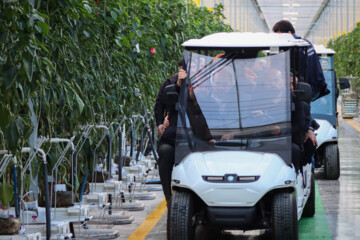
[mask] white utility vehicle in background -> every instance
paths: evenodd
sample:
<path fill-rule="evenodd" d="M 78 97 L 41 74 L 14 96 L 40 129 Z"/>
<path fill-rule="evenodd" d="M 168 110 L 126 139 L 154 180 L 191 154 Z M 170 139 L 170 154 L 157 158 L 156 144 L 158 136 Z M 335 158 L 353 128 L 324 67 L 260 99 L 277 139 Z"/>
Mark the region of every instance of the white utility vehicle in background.
<path fill-rule="evenodd" d="M 331 49 L 326 48 L 322 45 L 315 45 L 314 47 L 320 61 L 327 86 L 331 93 L 322 97 L 311 103 L 311 113 L 313 117 L 320 126 L 315 132 L 318 143 L 318 146 L 314 158 L 315 167 L 324 167 L 324 174 L 326 179 L 337 180 L 340 175 L 340 159 L 338 145 L 338 136 L 337 105 L 337 98 L 339 94 L 334 67 L 334 55 L 336 52 Z M 347 78 L 340 78 L 339 80 L 340 89 L 345 89 L 351 87 Z"/>

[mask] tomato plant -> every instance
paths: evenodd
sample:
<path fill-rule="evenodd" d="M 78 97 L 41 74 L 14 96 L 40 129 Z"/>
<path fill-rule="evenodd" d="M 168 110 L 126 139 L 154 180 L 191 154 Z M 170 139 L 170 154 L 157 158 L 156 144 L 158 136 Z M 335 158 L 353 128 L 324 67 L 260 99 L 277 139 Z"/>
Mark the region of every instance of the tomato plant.
<path fill-rule="evenodd" d="M 24 1 L 2 0 L 0 4 L 0 143 L 1 149 L 7 149 L 18 155 L 20 148 L 29 146 L 29 137 L 33 130 L 32 116 L 37 118 L 37 136 L 69 137 L 83 125 L 104 122 L 118 122 L 124 115 L 128 116 L 141 110 L 141 103 L 145 102 L 147 109 L 152 109 L 161 82 L 177 70 L 177 64 L 182 54 L 181 43 L 190 38 L 198 38 L 213 32 L 231 31 L 231 28 L 223 23 L 223 5 L 218 5 L 211 13 L 208 9 L 198 7 L 190 1 L 178 0 L 171 1 L 151 0 L 135 0 L 129 1 L 119 0 L 81 1 L 65 0 L 43 0 Z M 156 54 L 151 54 L 150 48 L 156 49 Z M 33 104 L 34 112 L 29 106 L 29 101 Z M 137 96 L 136 92 L 140 92 L 142 99 Z M 2 189 L 7 188 L 4 182 Z M 53 152 L 50 147 L 47 152 Z"/>
<path fill-rule="evenodd" d="M 351 76 L 355 77 L 352 82 L 352 88 L 360 91 L 360 79 L 359 81 L 360 73 L 360 41 L 359 43 L 360 35 L 360 23 L 358 23 L 356 28 L 351 32 L 347 34 L 341 36 L 330 42 L 329 41 L 328 47 L 336 51 L 334 59 L 335 63 L 335 69 L 338 77 L 344 77 Z"/>

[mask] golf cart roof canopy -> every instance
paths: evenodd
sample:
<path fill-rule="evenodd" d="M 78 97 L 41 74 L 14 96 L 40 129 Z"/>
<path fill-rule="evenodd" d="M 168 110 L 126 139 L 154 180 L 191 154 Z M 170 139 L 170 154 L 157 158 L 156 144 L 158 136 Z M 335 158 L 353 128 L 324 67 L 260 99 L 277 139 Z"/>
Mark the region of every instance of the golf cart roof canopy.
<path fill-rule="evenodd" d="M 332 55 L 336 53 L 334 50 L 327 48 L 323 45 L 314 45 L 315 50 L 318 55 L 323 54 Z"/>
<path fill-rule="evenodd" d="M 266 33 L 260 32 L 256 33 L 244 32 L 246 33 L 234 32 L 220 32 L 222 33 L 217 33 L 206 36 L 200 39 L 191 39 L 183 43 L 182 46 L 189 48 L 229 48 L 235 48 L 239 47 L 248 48 L 256 48 L 291 47 L 304 47 L 309 46 L 309 43 L 301 39 L 295 39 L 291 34 L 285 33 L 281 34 L 275 33 Z"/>

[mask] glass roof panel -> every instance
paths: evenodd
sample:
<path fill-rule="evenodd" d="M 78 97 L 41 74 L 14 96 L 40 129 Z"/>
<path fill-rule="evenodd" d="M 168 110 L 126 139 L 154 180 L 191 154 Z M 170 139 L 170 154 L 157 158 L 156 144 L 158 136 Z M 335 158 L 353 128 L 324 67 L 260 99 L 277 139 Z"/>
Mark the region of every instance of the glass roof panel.
<path fill-rule="evenodd" d="M 275 23 L 283 19 L 288 20 L 293 24 L 295 28 L 296 34 L 300 36 L 304 36 L 311 26 L 311 25 L 319 11 L 322 9 L 323 5 L 326 0 L 271 0 L 273 1 L 265 0 L 258 0 L 259 7 L 263 14 L 265 20 L 268 26 L 271 30 Z"/>

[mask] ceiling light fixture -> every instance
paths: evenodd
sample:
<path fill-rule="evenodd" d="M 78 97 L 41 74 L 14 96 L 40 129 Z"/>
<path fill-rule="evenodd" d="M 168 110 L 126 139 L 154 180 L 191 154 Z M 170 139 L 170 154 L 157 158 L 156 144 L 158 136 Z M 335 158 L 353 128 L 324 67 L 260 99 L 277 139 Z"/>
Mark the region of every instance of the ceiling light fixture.
<path fill-rule="evenodd" d="M 283 12 L 283 15 L 297 15 L 300 13 L 296 12 Z"/>
<path fill-rule="evenodd" d="M 289 7 L 300 7 L 300 4 L 296 3 L 291 4 L 285 3 L 283 3 L 282 6 Z"/>

